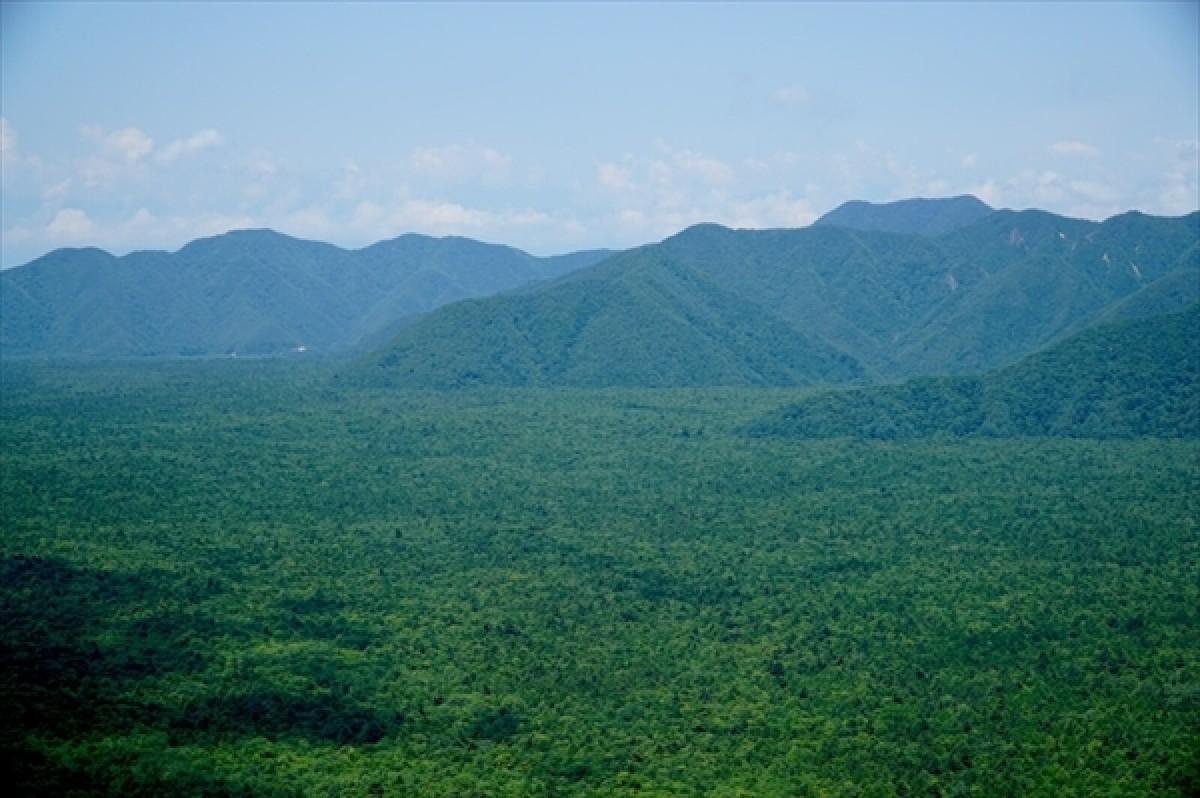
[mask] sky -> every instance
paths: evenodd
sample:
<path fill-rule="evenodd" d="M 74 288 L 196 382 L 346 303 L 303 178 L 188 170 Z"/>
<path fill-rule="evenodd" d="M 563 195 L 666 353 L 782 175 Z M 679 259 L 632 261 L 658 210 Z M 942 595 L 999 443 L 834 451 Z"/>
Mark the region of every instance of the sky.
<path fill-rule="evenodd" d="M 544 255 L 590 248 L 622 248 L 657 241 L 701 221 L 743 228 L 802 227 L 843 202 L 973 194 L 996 207 L 1037 208 L 1097 221 L 1127 210 L 1179 216 L 1200 206 L 1200 78 L 1197 3 L 620 3 L 428 4 L 4 2 L 0 9 L 0 266 L 15 267 L 61 246 L 97 246 L 118 254 L 141 249 L 177 249 L 190 240 L 235 229 L 264 227 L 354 248 L 410 232 L 466 236 Z"/>

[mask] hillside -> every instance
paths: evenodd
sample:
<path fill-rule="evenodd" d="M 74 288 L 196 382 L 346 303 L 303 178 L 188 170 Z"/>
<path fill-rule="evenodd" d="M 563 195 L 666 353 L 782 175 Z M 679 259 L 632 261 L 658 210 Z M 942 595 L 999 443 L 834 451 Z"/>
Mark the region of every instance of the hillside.
<path fill-rule="evenodd" d="M 902 384 L 820 394 L 797 402 L 746 428 L 749 435 L 804 438 L 848 437 L 892 439 L 937 436 L 1015 436 L 1115 438 L 1147 437 L 1200 438 L 1200 304 L 1185 312 L 1101 326 L 1083 332 L 1007 368 L 981 377 L 919 378 Z"/>
<path fill-rule="evenodd" d="M 321 354 L 344 351 L 385 331 L 407 316 L 427 312 L 455 300 L 492 294 L 593 264 L 611 253 L 598 251 L 542 259 L 511 248 L 462 239 L 408 235 L 355 251 L 290 237 L 267 230 L 246 230 L 194 241 L 177 252 L 138 252 L 119 258 L 97 249 L 58 250 L 26 265 L 0 273 L 0 351 L 6 356 L 69 357 L 120 357 L 150 355 L 278 354 L 300 349 Z"/>
<path fill-rule="evenodd" d="M 844 203 L 818 219 L 814 226 L 838 226 L 861 230 L 929 235 L 938 235 L 970 225 L 992 213 L 994 209 L 973 196 L 965 195 L 951 198 L 933 199 L 918 198 L 880 204 L 856 200 Z"/>
<path fill-rule="evenodd" d="M 1035 211 L 995 211 L 971 225 L 939 237 L 860 230 L 828 225 L 796 230 L 735 231 L 716 225 L 698 225 L 658 244 L 631 251 L 520 293 L 447 308 L 416 321 L 361 365 L 360 373 L 385 384 L 430 386 L 487 385 L 805 385 L 983 371 L 1003 367 L 1097 322 L 1177 311 L 1196 298 L 1200 261 L 1196 214 L 1172 220 L 1129 213 L 1098 224 Z"/>
<path fill-rule="evenodd" d="M 395 385 L 444 388 L 490 385 L 587 386 L 634 385 L 652 387 L 716 385 L 767 385 L 843 382 L 864 377 L 861 365 L 829 345 L 761 312 L 758 306 L 739 298 L 663 258 L 652 248 L 619 255 L 581 279 L 560 281 L 553 289 L 455 304 L 406 329 L 380 354 L 370 357 L 365 368 L 371 380 Z"/>

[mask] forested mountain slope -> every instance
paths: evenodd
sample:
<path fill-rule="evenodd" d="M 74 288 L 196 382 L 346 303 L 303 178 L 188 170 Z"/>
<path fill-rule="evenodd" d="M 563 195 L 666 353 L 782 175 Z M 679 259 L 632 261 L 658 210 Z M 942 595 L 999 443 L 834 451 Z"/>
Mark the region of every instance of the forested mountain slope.
<path fill-rule="evenodd" d="M 734 231 L 717 225 L 698 225 L 655 245 L 634 250 L 511 297 L 500 297 L 442 310 L 416 322 L 362 365 L 372 380 L 410 385 L 796 385 L 935 374 L 976 373 L 1008 365 L 1066 336 L 1100 322 L 1179 310 L 1200 297 L 1199 213 L 1173 220 L 1129 213 L 1098 224 L 1036 211 L 997 211 L 942 236 L 865 231 L 827 224 L 799 230 Z"/>
<path fill-rule="evenodd" d="M 564 280 L 551 289 L 454 304 L 403 331 L 381 352 L 367 358 L 360 371 L 371 382 L 416 387 L 453 388 L 481 385 L 602 387 L 616 385 L 656 387 L 718 385 L 772 385 L 820 382 L 839 383 L 863 378 L 864 370 L 852 357 L 762 310 L 760 306 L 717 286 L 699 274 L 665 258 L 657 249 L 645 249 L 613 258 L 585 277 Z"/>
<path fill-rule="evenodd" d="M 6 356 L 73 357 L 120 357 L 150 355 L 277 354 L 304 347 L 308 351 L 326 353 L 346 350 L 406 316 L 429 311 L 450 301 L 497 293 L 594 263 L 611 253 L 598 251 L 541 259 L 511 248 L 462 239 L 407 235 L 354 252 L 265 230 L 246 230 L 194 241 L 177 252 L 138 252 L 119 258 L 97 249 L 58 250 L 26 265 L 0 273 L 0 350 Z"/>
<path fill-rule="evenodd" d="M 804 438 L 843 437 L 894 439 L 942 435 L 965 436 L 1025 436 L 1119 438 L 1141 437 L 1198 438 L 1200 431 L 1200 303 L 1185 312 L 1091 328 L 1007 368 L 981 377 L 918 378 L 899 385 L 823 393 L 801 400 L 746 428 L 749 434 Z"/>

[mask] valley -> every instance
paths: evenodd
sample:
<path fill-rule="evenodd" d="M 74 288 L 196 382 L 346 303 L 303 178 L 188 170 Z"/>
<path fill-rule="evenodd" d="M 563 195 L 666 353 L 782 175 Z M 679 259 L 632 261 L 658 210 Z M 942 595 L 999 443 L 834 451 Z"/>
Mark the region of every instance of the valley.
<path fill-rule="evenodd" d="M 1005 211 L 965 198 L 845 205 L 807 229 L 742 231 L 704 223 L 645 247 L 543 258 L 466 239 L 408 236 L 353 251 L 256 230 L 199 240 L 172 254 L 63 250 L 4 273 L 0 381 L 0 750 L 19 795 L 37 796 L 587 796 L 1196 795 L 1200 788 L 1200 310 L 1200 214 L 1171 219 L 1128 213 L 1098 224 L 1037 211 Z"/>
<path fill-rule="evenodd" d="M 282 361 L 218 360 L 86 365 L 4 364 L 2 543 L 3 680 L 7 710 L 0 740 L 20 790 L 29 795 L 534 795 L 1193 794 L 1196 788 L 1199 574 L 1200 452 L 1194 439 L 924 438 L 901 441 L 745 437 L 743 427 L 800 398 L 785 389 L 496 389 L 450 392 L 348 388 L 333 368 Z"/>

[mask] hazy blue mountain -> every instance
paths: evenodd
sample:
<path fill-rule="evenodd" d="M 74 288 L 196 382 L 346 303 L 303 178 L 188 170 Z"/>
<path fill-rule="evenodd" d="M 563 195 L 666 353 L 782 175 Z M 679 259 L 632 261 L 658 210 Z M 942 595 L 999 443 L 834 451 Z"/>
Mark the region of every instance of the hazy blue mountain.
<path fill-rule="evenodd" d="M 1183 312 L 1099 326 L 1084 331 L 1004 369 L 981 376 L 919 378 L 901 384 L 831 392 L 812 396 L 790 405 L 748 428 L 748 434 L 806 438 L 845 437 L 893 439 L 943 435 L 966 436 L 1033 436 L 1119 438 L 1140 436 L 1200 438 L 1200 304 Z"/>
<path fill-rule="evenodd" d="M 69 356 L 102 357 L 151 355 L 276 354 L 298 349 L 324 353 L 343 351 L 392 329 L 405 318 L 459 299 L 489 295 L 595 263 L 612 253 L 597 251 L 541 259 L 512 248 L 462 239 L 408 235 L 355 251 L 262 230 L 245 230 L 194 241 L 175 253 L 139 252 L 118 258 L 96 249 L 61 249 L 23 266 L 0 273 L 0 349 L 6 356 Z"/>
<path fill-rule="evenodd" d="M 627 385 L 791 385 L 985 371 L 1007 365 L 1077 331 L 1113 318 L 1151 315 L 1183 307 L 1196 292 L 1192 280 L 1200 266 L 1196 214 L 1172 220 L 1129 213 L 1098 224 L 1036 211 L 997 211 L 943 236 L 865 231 L 830 225 L 797 230 L 735 231 L 716 225 L 698 225 L 658 244 L 631 251 L 514 295 L 446 308 L 414 322 L 362 366 L 365 372 L 390 383 L 451 386 L 472 384 Z"/>
<path fill-rule="evenodd" d="M 818 219 L 814 224 L 818 226 L 837 226 L 860 230 L 931 235 L 939 235 L 974 223 L 993 212 L 992 208 L 973 196 L 965 195 L 959 197 L 930 199 L 919 198 L 879 204 L 862 201 L 848 201 Z"/>

